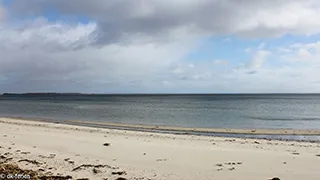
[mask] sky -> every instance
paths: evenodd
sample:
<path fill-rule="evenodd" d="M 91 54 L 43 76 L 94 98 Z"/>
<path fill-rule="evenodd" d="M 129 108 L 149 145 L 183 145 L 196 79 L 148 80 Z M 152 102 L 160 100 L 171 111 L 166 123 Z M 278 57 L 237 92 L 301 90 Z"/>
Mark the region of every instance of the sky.
<path fill-rule="evenodd" d="M 320 93 L 320 20 L 320 1 L 314 0 L 159 0 L 0 0 L 0 93 L 9 92 L 69 92 L 92 93 Z"/>

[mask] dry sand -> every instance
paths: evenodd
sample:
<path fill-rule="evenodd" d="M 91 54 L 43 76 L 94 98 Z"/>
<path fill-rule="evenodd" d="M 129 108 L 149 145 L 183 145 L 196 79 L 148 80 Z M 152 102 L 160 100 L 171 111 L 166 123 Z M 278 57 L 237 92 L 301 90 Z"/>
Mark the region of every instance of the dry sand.
<path fill-rule="evenodd" d="M 0 163 L 16 163 L 22 168 L 36 170 L 43 174 L 64 175 L 69 175 L 76 179 L 81 178 L 114 180 L 120 177 L 128 179 L 146 179 L 158 180 L 162 179 L 173 180 L 265 180 L 278 177 L 282 180 L 319 180 L 320 174 L 320 144 L 307 142 L 290 142 L 233 138 L 225 138 L 185 135 L 158 134 L 153 133 L 106 129 L 84 127 L 4 118 L 0 118 Z"/>

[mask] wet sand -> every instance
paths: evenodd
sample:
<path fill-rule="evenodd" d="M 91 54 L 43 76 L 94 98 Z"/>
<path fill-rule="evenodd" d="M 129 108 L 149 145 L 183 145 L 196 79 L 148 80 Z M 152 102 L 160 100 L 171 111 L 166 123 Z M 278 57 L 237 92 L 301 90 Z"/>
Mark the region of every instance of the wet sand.
<path fill-rule="evenodd" d="M 155 133 L 97 128 L 60 124 L 4 118 L 0 118 L 0 163 L 14 163 L 25 169 L 31 169 L 44 174 L 71 176 L 75 179 L 79 178 L 100 179 L 108 178 L 112 180 L 121 177 L 128 179 L 153 179 L 192 180 L 196 179 L 203 180 L 216 179 L 237 180 L 241 179 L 252 180 L 260 179 L 265 180 L 277 177 L 281 179 L 299 180 L 301 179 L 318 180 L 320 176 L 320 143 L 297 142 L 270 140 L 261 140 L 237 138 L 229 138 L 186 135 L 160 134 Z M 320 132 L 316 130 L 309 131 L 303 130 L 279 130 L 275 132 L 271 130 L 238 130 L 234 133 L 284 133 L 316 135 Z M 142 128 L 172 129 L 172 127 L 162 127 L 146 126 Z M 232 130 L 223 130 L 215 129 L 214 131 L 230 132 Z M 188 128 L 179 128 L 178 131 L 188 131 Z M 203 132 L 207 129 L 199 129 Z M 120 124 L 112 124 L 118 126 Z"/>
<path fill-rule="evenodd" d="M 219 128 L 221 129 L 215 128 L 193 128 L 181 127 L 159 126 L 138 125 L 122 124 L 117 123 L 97 122 L 85 121 L 71 120 L 67 120 L 66 123 L 71 123 L 80 125 L 97 126 L 105 126 L 111 128 L 123 128 L 130 129 L 151 130 L 164 131 L 181 132 L 190 133 L 188 132 L 209 133 L 232 134 L 236 134 L 259 135 L 315 135 L 320 136 L 320 129 L 309 130 L 299 129 L 229 129 Z"/>

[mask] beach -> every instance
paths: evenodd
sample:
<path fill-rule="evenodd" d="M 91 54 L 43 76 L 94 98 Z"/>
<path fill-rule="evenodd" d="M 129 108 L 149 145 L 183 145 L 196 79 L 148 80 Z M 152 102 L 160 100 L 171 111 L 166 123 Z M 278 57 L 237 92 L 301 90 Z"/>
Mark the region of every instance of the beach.
<path fill-rule="evenodd" d="M 302 142 L 252 139 L 213 137 L 205 136 L 165 134 L 145 132 L 87 127 L 35 121 L 4 118 L 0 118 L 0 162 L 15 164 L 24 169 L 30 169 L 43 174 L 52 175 L 70 176 L 74 179 L 86 178 L 91 179 L 116 179 L 121 177 L 128 179 L 151 179 L 158 180 L 162 179 L 183 180 L 210 180 L 214 179 L 229 180 L 236 180 L 240 179 L 253 180 L 261 179 L 265 180 L 277 177 L 283 180 L 318 180 L 320 176 L 320 142 Z"/>

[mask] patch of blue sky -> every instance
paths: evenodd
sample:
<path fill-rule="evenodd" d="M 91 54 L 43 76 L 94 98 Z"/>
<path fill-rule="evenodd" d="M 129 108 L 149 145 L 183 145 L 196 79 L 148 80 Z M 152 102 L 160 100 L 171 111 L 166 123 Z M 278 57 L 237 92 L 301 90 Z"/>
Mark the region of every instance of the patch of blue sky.
<path fill-rule="evenodd" d="M 0 3 L 4 5 L 5 6 L 9 5 L 14 1 L 12 0 L 0 0 Z"/>
<path fill-rule="evenodd" d="M 281 47 L 286 48 L 296 43 L 306 44 L 309 43 L 313 43 L 319 41 L 320 41 L 320 34 L 316 34 L 312 35 L 308 35 L 310 36 L 302 35 L 286 35 L 279 38 L 273 38 L 267 39 L 264 41 L 270 48 L 274 48 Z"/>
<path fill-rule="evenodd" d="M 253 39 L 249 38 L 241 38 L 234 36 L 220 36 L 208 38 L 203 40 L 198 47 L 191 52 L 185 57 L 185 61 L 189 62 L 210 61 L 217 59 L 227 60 L 230 65 L 235 65 L 239 64 L 244 63 L 251 59 L 254 52 L 260 48 L 261 49 L 267 50 L 272 52 L 270 56 L 267 58 L 266 63 L 269 66 L 284 66 L 288 64 L 288 62 L 282 61 L 280 55 L 282 54 L 277 50 L 280 48 L 287 48 L 291 45 L 297 43 L 305 44 L 320 41 L 320 37 L 319 33 L 314 35 L 307 36 L 297 35 L 285 35 L 281 37 L 275 38 L 257 38 Z M 249 48 L 251 52 L 246 52 Z M 262 44 L 263 46 L 259 46 Z"/>
<path fill-rule="evenodd" d="M 235 64 L 239 64 L 239 62 L 247 61 L 250 57 L 250 54 L 246 53 L 245 49 L 249 47 L 254 47 L 258 46 L 261 42 L 254 40 L 242 39 L 235 37 L 219 36 L 217 37 L 213 37 L 203 40 L 203 42 L 193 51 L 188 54 L 185 58 L 185 60 L 191 62 L 208 61 L 212 61 L 217 59 L 222 60 L 226 60 L 230 62 L 228 63 Z"/>
<path fill-rule="evenodd" d="M 77 23 L 86 24 L 90 23 L 90 19 L 88 17 L 81 15 L 63 15 L 57 11 L 52 9 L 47 9 L 43 12 L 42 16 L 44 17 L 50 22 L 62 21 L 68 23 Z"/>
<path fill-rule="evenodd" d="M 20 16 L 15 18 L 18 22 L 26 20 L 32 20 L 41 17 L 45 18 L 48 22 L 53 22 L 62 21 L 66 23 L 76 23 L 87 24 L 91 22 L 92 22 L 89 17 L 82 15 L 70 15 L 62 13 L 50 7 L 47 7 L 40 12 L 35 14 L 31 14 L 27 16 Z M 10 4 L 15 0 L 0 0 L 0 3 L 6 7 L 6 6 L 10 6 Z"/>

